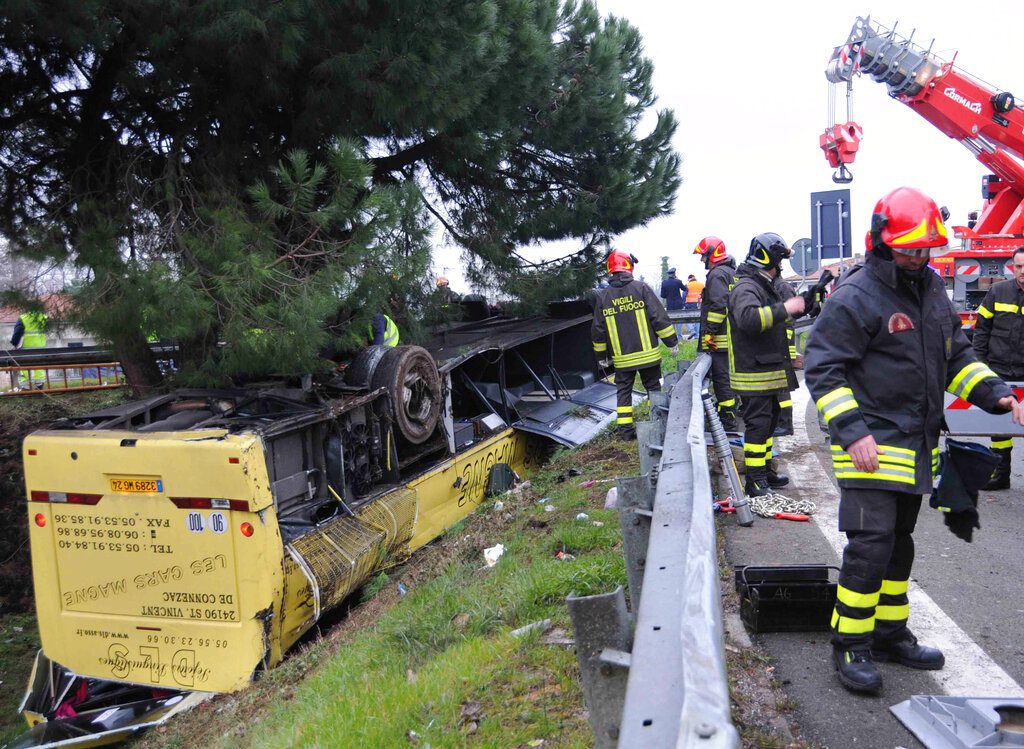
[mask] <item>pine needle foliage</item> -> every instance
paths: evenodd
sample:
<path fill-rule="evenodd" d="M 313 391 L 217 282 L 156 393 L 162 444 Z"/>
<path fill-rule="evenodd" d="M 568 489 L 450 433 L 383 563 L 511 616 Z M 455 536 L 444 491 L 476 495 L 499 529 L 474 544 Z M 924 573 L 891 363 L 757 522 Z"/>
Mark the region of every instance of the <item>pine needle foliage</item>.
<path fill-rule="evenodd" d="M 0 230 L 18 252 L 77 266 L 88 279 L 77 292 L 81 325 L 112 342 L 131 379 L 146 382 L 160 377 L 146 353 L 145 336 L 152 331 L 183 343 L 187 371 L 217 380 L 233 365 L 248 373 L 267 369 L 263 351 L 281 352 L 275 369 L 310 371 L 325 333 L 313 330 L 333 301 L 342 301 L 337 323 L 352 322 L 342 337 L 353 345 L 364 315 L 383 306 L 417 320 L 413 303 L 428 281 L 422 255 L 425 210 L 464 251 L 474 279 L 529 308 L 593 285 L 604 252 L 617 234 L 670 211 L 679 181 L 679 159 L 670 146 L 676 122 L 671 111 L 656 111 L 649 62 L 638 31 L 621 18 L 601 18 L 593 2 L 566 0 L 28 0 L 5 3 L 0 23 Z M 554 239 L 568 243 L 566 257 L 546 265 L 526 262 L 522 250 Z"/>

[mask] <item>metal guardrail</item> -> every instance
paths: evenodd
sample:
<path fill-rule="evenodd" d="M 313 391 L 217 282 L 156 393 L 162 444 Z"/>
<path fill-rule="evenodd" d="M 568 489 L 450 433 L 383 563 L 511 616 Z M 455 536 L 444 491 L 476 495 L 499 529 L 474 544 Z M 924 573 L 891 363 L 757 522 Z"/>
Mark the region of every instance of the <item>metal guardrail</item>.
<path fill-rule="evenodd" d="M 567 599 L 596 748 L 709 747 L 732 749 L 739 746 L 739 737 L 731 722 L 723 640 L 722 617 L 702 393 L 711 358 L 701 354 L 673 384 L 670 394 L 651 393 L 651 421 L 637 424 L 642 476 L 619 479 L 618 496 L 632 612 L 631 616 L 621 587 L 611 593 Z"/>

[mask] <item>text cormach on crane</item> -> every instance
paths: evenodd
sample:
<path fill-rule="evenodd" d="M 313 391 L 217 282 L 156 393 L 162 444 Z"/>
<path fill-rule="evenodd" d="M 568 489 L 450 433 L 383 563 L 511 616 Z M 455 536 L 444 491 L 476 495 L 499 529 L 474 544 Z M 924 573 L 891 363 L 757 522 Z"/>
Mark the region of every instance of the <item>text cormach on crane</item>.
<path fill-rule="evenodd" d="M 853 180 L 847 166 L 855 160 L 863 130 L 850 117 L 849 106 L 852 81 L 857 75 L 868 75 L 887 86 L 890 95 L 919 114 L 946 135 L 960 142 L 993 173 L 982 178 L 983 209 L 969 214 L 966 226 L 952 226 L 956 237 L 961 240 L 961 246 L 945 256 L 932 259 L 932 266 L 944 279 L 967 329 L 975 324 L 976 309 L 991 284 L 1011 275 L 1011 251 L 1024 243 L 1024 112 L 1009 92 L 1000 91 L 955 67 L 954 61 L 946 62 L 907 38 L 866 18 L 857 18 L 845 44 L 835 48 L 826 69 L 826 78 L 833 84 L 846 83 L 848 122 L 836 124 L 834 116 L 835 85 L 830 87 L 831 119 L 829 128 L 820 136 L 820 145 L 832 167 L 837 169 L 833 179 L 841 184 Z"/>

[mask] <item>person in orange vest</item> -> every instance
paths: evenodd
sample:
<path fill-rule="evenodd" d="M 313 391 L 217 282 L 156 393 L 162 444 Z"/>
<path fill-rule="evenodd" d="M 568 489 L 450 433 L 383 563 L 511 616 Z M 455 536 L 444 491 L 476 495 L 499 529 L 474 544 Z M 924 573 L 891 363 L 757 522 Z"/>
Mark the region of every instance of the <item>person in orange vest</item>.
<path fill-rule="evenodd" d="M 696 310 L 700 308 L 701 296 L 704 289 L 704 283 L 696 279 L 694 275 L 690 274 L 686 285 L 687 289 L 684 305 L 684 309 Z M 689 338 L 696 338 L 698 331 L 699 323 L 691 323 L 687 325 Z"/>

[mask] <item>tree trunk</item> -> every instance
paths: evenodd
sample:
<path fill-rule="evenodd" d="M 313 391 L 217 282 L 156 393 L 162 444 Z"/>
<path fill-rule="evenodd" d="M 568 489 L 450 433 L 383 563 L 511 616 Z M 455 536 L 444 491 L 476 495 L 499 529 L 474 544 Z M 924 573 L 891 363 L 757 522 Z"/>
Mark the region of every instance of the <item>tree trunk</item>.
<path fill-rule="evenodd" d="M 145 338 L 141 332 L 128 338 L 121 339 L 114 344 L 114 350 L 119 360 L 128 385 L 136 396 L 148 397 L 163 391 L 165 386 L 164 379 Z"/>

